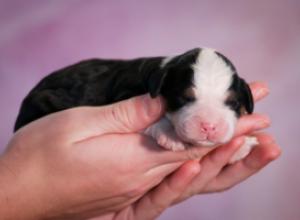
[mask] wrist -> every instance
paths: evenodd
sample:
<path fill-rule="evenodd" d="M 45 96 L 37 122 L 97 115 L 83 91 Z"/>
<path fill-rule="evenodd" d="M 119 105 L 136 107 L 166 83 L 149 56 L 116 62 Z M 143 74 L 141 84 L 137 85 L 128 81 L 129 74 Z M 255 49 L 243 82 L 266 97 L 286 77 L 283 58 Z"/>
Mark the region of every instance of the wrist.
<path fill-rule="evenodd" d="M 41 208 L 42 202 L 37 200 L 41 199 L 37 196 L 39 191 L 37 187 L 32 184 L 36 182 L 33 180 L 31 175 L 28 175 L 28 168 L 17 165 L 21 165 L 17 161 L 13 160 L 12 156 L 9 152 L 8 155 L 2 155 L 0 158 L 0 207 L 1 219 L 10 220 L 10 219 L 15 220 L 21 219 L 24 220 L 39 219 L 42 209 Z"/>

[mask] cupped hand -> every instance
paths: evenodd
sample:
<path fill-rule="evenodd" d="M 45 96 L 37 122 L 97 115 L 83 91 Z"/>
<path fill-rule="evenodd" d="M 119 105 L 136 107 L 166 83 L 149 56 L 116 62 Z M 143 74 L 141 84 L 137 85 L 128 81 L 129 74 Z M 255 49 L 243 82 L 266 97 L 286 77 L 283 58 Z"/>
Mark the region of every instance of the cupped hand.
<path fill-rule="evenodd" d="M 278 158 L 281 152 L 279 147 L 275 142 L 271 135 L 264 133 L 254 133 L 257 131 L 265 128 L 270 125 L 270 119 L 265 115 L 257 114 L 243 116 L 238 122 L 235 136 L 230 143 L 224 145 L 214 149 L 207 149 L 203 154 L 208 153 L 202 159 L 192 160 L 185 163 L 175 172 L 166 178 L 157 186 L 147 193 L 136 202 L 118 212 L 111 213 L 110 215 L 100 217 L 96 220 L 103 220 L 114 219 L 127 220 L 142 219 L 146 220 L 154 219 L 159 216 L 162 212 L 170 206 L 192 197 L 193 195 L 200 194 L 224 191 L 243 181 L 260 170 L 272 161 Z M 245 135 L 252 135 L 257 137 L 259 143 L 246 158 L 233 164 L 228 165 L 228 162 L 232 156 L 239 148 L 243 143 Z M 269 91 L 267 86 L 263 83 L 256 82 L 250 85 L 255 101 L 257 101 L 268 95 Z"/>
<path fill-rule="evenodd" d="M 216 149 L 201 159 L 202 171 L 190 186 L 190 189 L 186 190 L 185 194 L 179 200 L 179 201 L 194 194 L 214 192 L 222 191 L 232 187 L 238 183 L 246 179 L 258 171 L 272 161 L 276 159 L 280 156 L 281 152 L 280 148 L 275 142 L 274 138 L 269 134 L 256 131 L 260 130 L 269 126 L 271 122 L 269 118 L 266 115 L 258 114 L 244 116 L 239 120 L 236 132 L 235 137 L 231 142 L 221 147 Z M 245 135 L 255 136 L 259 143 L 246 158 L 228 166 L 228 160 L 243 143 Z M 265 84 L 256 82 L 250 85 L 255 101 L 261 100 L 263 98 L 268 95 L 269 91 L 267 86 Z"/>
<path fill-rule="evenodd" d="M 82 219 L 110 212 L 118 211 L 132 203 L 160 182 L 168 175 L 179 167 L 185 161 L 202 156 L 202 152 L 196 148 L 181 152 L 166 151 L 157 146 L 152 138 L 144 136 L 138 132 L 157 120 L 164 113 L 164 106 L 161 98 L 151 99 L 147 94 L 104 107 L 79 107 L 52 114 L 31 123 L 18 131 L 12 139 L 6 151 L 0 158 L 0 188 L 5 193 L 0 193 L 1 198 L 6 198 L 5 206 L 0 205 L 1 216 L 9 216 L 13 219 Z"/>

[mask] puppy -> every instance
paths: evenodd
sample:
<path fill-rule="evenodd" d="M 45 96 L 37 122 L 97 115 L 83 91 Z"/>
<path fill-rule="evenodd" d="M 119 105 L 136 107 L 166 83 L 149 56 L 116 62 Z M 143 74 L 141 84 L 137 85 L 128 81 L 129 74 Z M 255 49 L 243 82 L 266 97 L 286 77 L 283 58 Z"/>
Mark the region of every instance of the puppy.
<path fill-rule="evenodd" d="M 247 83 L 237 75 L 236 67 L 223 55 L 213 49 L 203 48 L 195 48 L 183 54 L 172 57 L 159 57 L 141 58 L 130 60 L 111 60 L 95 59 L 83 61 L 52 73 L 40 81 L 36 87 L 32 89 L 22 103 L 20 111 L 15 124 L 14 131 L 31 122 L 48 114 L 78 106 L 99 106 L 114 103 L 135 96 L 148 93 L 154 98 L 160 95 L 166 100 L 167 112 L 163 118 L 144 131 L 144 133 L 153 137 L 162 147 L 172 150 L 182 150 L 190 145 L 213 146 L 228 142 L 233 136 L 237 120 L 242 114 L 252 114 L 254 106 L 252 94 Z M 234 162 L 246 156 L 257 142 L 254 138 L 248 138 L 245 144 L 232 158 L 230 162 Z"/>

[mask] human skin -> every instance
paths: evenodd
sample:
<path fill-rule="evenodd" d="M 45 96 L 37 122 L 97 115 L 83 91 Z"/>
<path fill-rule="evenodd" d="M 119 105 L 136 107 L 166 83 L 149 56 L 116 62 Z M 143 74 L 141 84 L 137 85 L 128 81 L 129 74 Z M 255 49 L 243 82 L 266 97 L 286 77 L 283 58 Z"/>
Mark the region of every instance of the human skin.
<path fill-rule="evenodd" d="M 227 189 L 251 175 L 278 156 L 280 152 L 276 144 L 264 141 L 271 137 L 263 133 L 258 135 L 260 145 L 246 158 L 242 161 L 223 169 L 229 159 L 242 143 L 242 136 L 269 126 L 269 120 L 265 115 L 256 114 L 243 117 L 239 121 L 235 139 L 230 143 L 214 150 L 196 147 L 180 152 L 164 151 L 151 138 L 138 133 L 143 129 L 159 119 L 165 110 L 162 98 L 150 99 L 147 94 L 108 106 L 100 107 L 80 107 L 52 114 L 39 120 L 33 122 L 18 131 L 11 140 L 6 151 L 0 158 L 0 212 L 3 219 L 85 219 L 90 217 L 101 216 L 106 219 L 142 219 L 152 219 L 156 217 L 166 208 L 195 194 L 218 191 Z M 252 84 L 252 90 L 256 100 L 267 94 L 267 88 L 262 84 Z"/>
<path fill-rule="evenodd" d="M 275 142 L 274 138 L 269 134 L 256 131 L 270 125 L 270 119 L 266 116 L 260 114 L 246 115 L 239 119 L 235 134 L 235 136 L 230 143 L 224 145 L 214 149 L 209 152 L 200 159 L 192 160 L 184 163 L 178 170 L 168 177 L 164 179 L 161 183 L 134 203 L 118 212 L 111 213 L 94 219 L 97 220 L 107 220 L 111 219 L 118 220 L 129 220 L 140 219 L 149 220 L 154 219 L 160 215 L 164 210 L 173 205 L 198 194 L 221 192 L 228 189 L 245 180 L 279 157 L 281 153 L 279 146 Z M 230 158 L 242 144 L 245 136 L 250 134 L 257 137 L 259 143 L 247 157 L 240 161 L 234 164 L 228 165 Z M 269 94 L 269 90 L 266 84 L 257 82 L 250 85 L 255 101 L 259 101 Z"/>

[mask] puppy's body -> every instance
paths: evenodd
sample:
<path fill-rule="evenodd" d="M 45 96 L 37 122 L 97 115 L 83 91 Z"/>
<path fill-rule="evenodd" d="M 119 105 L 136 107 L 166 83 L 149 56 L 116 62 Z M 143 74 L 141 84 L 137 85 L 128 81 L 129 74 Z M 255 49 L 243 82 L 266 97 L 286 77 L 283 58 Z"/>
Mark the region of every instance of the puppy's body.
<path fill-rule="evenodd" d="M 167 105 L 167 115 L 152 126 L 146 129 L 145 133 L 155 138 L 159 144 L 168 149 L 177 150 L 185 148 L 188 144 L 199 145 L 215 145 L 229 141 L 233 135 L 237 118 L 244 113 L 253 113 L 253 102 L 251 92 L 245 81 L 238 76 L 235 68 L 225 56 L 211 49 L 203 49 L 197 48 L 175 57 L 161 57 L 143 58 L 131 60 L 103 60 L 97 59 L 84 61 L 53 73 L 43 79 L 28 95 L 23 101 L 20 112 L 15 125 L 16 130 L 32 121 L 51 113 L 78 106 L 99 106 L 109 104 L 135 96 L 148 93 L 153 97 L 160 95 L 164 97 Z"/>
<path fill-rule="evenodd" d="M 149 58 L 144 63 L 144 59 L 138 59 L 129 61 L 115 60 L 104 60 L 96 59 L 83 61 L 55 72 L 49 75 L 40 81 L 27 96 L 22 103 L 21 109 L 14 128 L 16 130 L 32 121 L 51 113 L 78 106 L 99 106 L 109 104 L 148 92 L 147 86 L 145 83 L 149 73 L 152 71 L 158 71 L 162 58 Z"/>

